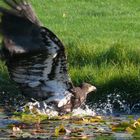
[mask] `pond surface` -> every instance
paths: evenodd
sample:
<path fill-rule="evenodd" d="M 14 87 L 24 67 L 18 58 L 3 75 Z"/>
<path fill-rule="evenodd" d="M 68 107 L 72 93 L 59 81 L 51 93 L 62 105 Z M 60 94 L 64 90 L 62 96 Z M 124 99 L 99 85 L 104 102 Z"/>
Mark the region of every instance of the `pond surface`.
<path fill-rule="evenodd" d="M 14 117 L 12 116 L 10 117 L 1 112 L 0 115 L 0 139 L 48 139 L 64 139 L 68 140 L 69 139 L 73 139 L 78 140 L 76 139 L 103 140 L 129 140 L 134 139 L 133 134 L 136 128 L 133 127 L 135 122 L 137 121 L 140 116 L 138 115 L 131 115 L 111 116 L 75 116 L 69 115 L 53 117 L 48 118 L 41 120 L 35 118 L 40 118 L 34 114 L 30 120 L 31 115 L 24 115 L 24 117 L 20 115 L 18 117 L 18 115 Z M 140 139 L 139 135 L 138 135 L 136 140 Z"/>

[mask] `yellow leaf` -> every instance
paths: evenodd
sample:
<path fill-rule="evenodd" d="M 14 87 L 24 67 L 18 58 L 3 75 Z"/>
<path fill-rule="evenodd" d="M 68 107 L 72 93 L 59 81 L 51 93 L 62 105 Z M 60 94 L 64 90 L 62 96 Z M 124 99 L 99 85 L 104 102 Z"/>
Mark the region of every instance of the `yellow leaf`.
<path fill-rule="evenodd" d="M 102 117 L 100 116 L 96 116 L 96 118 L 102 120 Z"/>
<path fill-rule="evenodd" d="M 74 120 L 70 121 L 70 123 L 79 124 L 84 124 L 84 120 L 82 119 L 78 120 Z"/>
<path fill-rule="evenodd" d="M 117 127 L 114 125 L 111 126 L 112 131 L 116 131 Z"/>
<path fill-rule="evenodd" d="M 100 116 L 96 116 L 89 119 L 89 120 L 91 123 L 100 122 L 102 121 L 102 117 Z"/>
<path fill-rule="evenodd" d="M 102 121 L 100 119 L 92 118 L 90 120 L 91 123 L 100 122 Z"/>
<path fill-rule="evenodd" d="M 133 127 L 136 128 L 140 126 L 140 122 L 139 121 L 135 121 L 133 124 Z"/>
<path fill-rule="evenodd" d="M 58 137 L 59 135 L 63 135 L 67 132 L 66 131 L 65 127 L 61 124 L 61 125 L 55 128 L 55 136 Z"/>
<path fill-rule="evenodd" d="M 83 118 L 83 123 L 89 123 L 89 120 L 85 118 Z"/>
<path fill-rule="evenodd" d="M 140 122 L 140 118 L 138 118 L 137 121 Z"/>
<path fill-rule="evenodd" d="M 126 130 L 127 132 L 132 134 L 132 132 L 133 134 L 135 130 L 130 127 L 127 127 Z"/>

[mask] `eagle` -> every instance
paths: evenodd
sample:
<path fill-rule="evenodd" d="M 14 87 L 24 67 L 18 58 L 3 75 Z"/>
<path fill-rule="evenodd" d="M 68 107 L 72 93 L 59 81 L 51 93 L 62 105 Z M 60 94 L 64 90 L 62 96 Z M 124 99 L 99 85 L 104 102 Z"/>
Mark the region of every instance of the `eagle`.
<path fill-rule="evenodd" d="M 79 87 L 74 87 L 74 86 L 68 73 L 67 59 L 64 46 L 58 37 L 51 31 L 48 28 L 44 27 L 38 19 L 32 7 L 27 1 L 23 0 L 3 0 L 9 8 L 0 7 L 1 20 L 0 23 L 0 33 L 2 36 L 2 45 L 0 55 L 5 60 L 8 70 L 10 78 L 16 83 L 24 96 L 30 99 L 34 99 L 38 101 L 44 101 L 48 104 L 52 104 L 60 112 L 71 112 L 75 108 L 81 106 L 85 100 L 89 92 L 96 90 L 96 87 L 90 84 L 86 83 L 83 84 Z"/>

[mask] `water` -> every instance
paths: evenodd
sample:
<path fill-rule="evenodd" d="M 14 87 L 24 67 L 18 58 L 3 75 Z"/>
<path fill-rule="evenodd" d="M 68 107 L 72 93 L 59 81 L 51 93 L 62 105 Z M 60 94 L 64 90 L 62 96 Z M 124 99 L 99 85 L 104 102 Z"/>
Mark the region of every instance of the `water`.
<path fill-rule="evenodd" d="M 22 123 L 18 121 L 8 119 L 4 119 L 0 121 L 0 137 L 8 139 L 9 138 L 20 138 L 18 139 L 27 138 L 40 138 L 57 139 L 55 138 L 64 139 L 79 139 L 86 138 L 90 140 L 96 140 L 97 137 L 102 135 L 104 137 L 112 137 L 112 139 L 114 138 L 117 140 L 130 140 L 132 139 L 132 135 L 128 133 L 124 132 L 115 132 L 110 128 L 110 124 L 118 124 L 123 121 L 125 122 L 130 120 L 126 117 L 128 116 L 112 117 L 102 117 L 105 122 L 99 121 L 91 122 L 93 121 L 86 121 L 88 120 L 92 119 L 90 118 L 98 119 L 98 118 L 90 116 L 80 117 L 75 117 L 75 115 L 69 119 L 59 119 L 61 120 L 53 119 L 45 120 L 43 121 L 39 124 L 34 123 L 36 124 L 31 123 L 31 124 Z M 55 135 L 56 128 L 58 128 L 62 125 L 63 125 L 66 132 L 63 133 L 63 130 L 62 133 L 58 136 Z M 14 124 L 14 127 L 9 127 L 7 126 L 11 125 Z"/>
<path fill-rule="evenodd" d="M 88 107 L 90 106 L 85 105 L 85 108 L 84 109 L 80 108 L 74 109 L 72 113 L 72 116 L 95 116 L 96 114 L 94 110 L 91 110 L 93 109 Z"/>
<path fill-rule="evenodd" d="M 106 97 L 107 98 L 106 102 L 101 103 L 88 106 L 86 105 L 85 104 L 84 108 L 80 108 L 73 110 L 73 111 L 70 118 L 66 119 L 62 118 L 63 119 L 51 119 L 59 114 L 58 113 L 58 112 L 54 110 L 53 109 L 42 102 L 42 105 L 37 102 L 31 103 L 27 103 L 24 107 L 25 108 L 28 106 L 29 111 L 33 114 L 34 108 L 35 106 L 38 107 L 36 111 L 40 114 L 46 114 L 50 116 L 50 119 L 37 123 L 32 123 L 26 124 L 26 123 L 11 119 L 11 117 L 6 115 L 1 110 L 0 117 L 0 138 L 6 139 L 11 138 L 21 138 L 19 139 L 26 138 L 38 138 L 38 137 L 42 138 L 46 138 L 50 139 L 54 138 L 65 139 L 70 139 L 74 138 L 78 139 L 87 138 L 93 140 L 102 135 L 104 137 L 108 137 L 108 139 L 123 140 L 129 140 L 133 139 L 132 134 L 125 131 L 113 132 L 110 126 L 116 125 L 122 122 L 129 122 L 133 118 L 134 120 L 138 119 L 140 116 L 134 112 L 139 109 L 140 104 L 138 103 L 137 103 L 130 107 L 130 105 L 124 100 L 122 100 L 120 95 L 115 95 L 111 94 Z M 57 127 L 59 128 L 62 124 L 66 132 L 65 133 L 58 136 L 56 136 L 55 132 Z M 96 115 L 100 115 L 103 120 L 103 122 L 99 119 L 95 117 Z M 114 106 L 116 103 L 118 107 L 119 105 L 119 110 L 117 110 Z M 132 118 L 130 118 L 130 114 L 133 114 Z M 95 122 L 91 122 L 95 119 L 97 119 Z M 43 106 L 43 110 L 41 109 L 42 107 L 40 106 Z M 23 107 L 22 108 L 21 110 L 23 110 Z M 92 121 L 90 120 L 93 119 Z"/>
<path fill-rule="evenodd" d="M 125 133 L 114 133 L 114 138 L 115 136 L 116 140 L 132 140 L 133 138 L 131 134 Z"/>
<path fill-rule="evenodd" d="M 95 103 L 95 104 L 92 103 L 87 105 L 83 105 L 83 107 L 82 108 L 74 109 L 72 113 L 74 114 L 72 115 L 90 115 L 92 116 L 97 115 L 114 116 L 121 114 L 135 114 L 140 113 L 140 103 L 136 103 L 132 105 L 126 101 L 127 100 L 122 99 L 121 95 L 118 93 L 115 93 L 107 95 L 106 101 L 102 102 L 103 101 L 99 101 L 99 103 Z M 45 102 L 39 102 L 35 101 L 34 103 L 30 102 L 28 102 L 25 106 L 20 109 L 23 111 L 25 107 L 26 108 L 28 107 L 31 113 L 36 107 L 36 111 L 40 114 L 47 114 L 51 116 L 55 116 L 58 115 L 58 112 L 54 110 L 52 106 L 48 106 Z"/>
<path fill-rule="evenodd" d="M 97 103 L 90 105 L 90 108 L 93 108 L 96 113 L 100 115 L 111 115 L 126 114 L 136 114 L 138 113 L 139 115 L 140 111 L 139 113 L 140 109 L 140 102 L 134 103 L 132 106 L 130 102 L 129 104 L 124 98 L 123 100 L 121 96 L 118 92 L 118 94 L 114 93 L 112 94 L 107 95 L 106 102 L 99 101 L 99 103 Z"/>

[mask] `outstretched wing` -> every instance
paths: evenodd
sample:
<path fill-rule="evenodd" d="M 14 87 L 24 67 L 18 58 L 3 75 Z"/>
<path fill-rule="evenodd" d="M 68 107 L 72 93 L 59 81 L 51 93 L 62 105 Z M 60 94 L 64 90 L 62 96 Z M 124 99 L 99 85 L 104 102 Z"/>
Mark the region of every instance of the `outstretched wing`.
<path fill-rule="evenodd" d="M 38 24 L 36 25 L 40 25 L 41 24 L 37 18 L 35 13 L 30 4 L 25 0 L 2 0 L 11 8 L 7 10 L 7 9 L 0 7 L 0 11 L 6 14 L 6 13 L 11 15 L 15 15 L 20 17 L 25 18 L 32 22 L 33 23 Z"/>
<path fill-rule="evenodd" d="M 68 95 L 70 95 L 69 91 L 72 87 L 72 83 L 70 78 L 68 74 L 66 57 L 65 53 L 65 49 L 63 45 L 56 35 L 46 28 L 41 26 L 41 25 L 29 4 L 23 0 L 3 0 L 10 6 L 10 10 L 0 7 L 1 18 L 0 29 L 3 36 L 3 45 L 2 50 L 4 54 L 7 64 L 9 72 L 11 77 L 15 82 L 19 84 L 22 89 L 23 93 L 30 97 L 38 99 L 41 98 L 49 98 L 49 101 L 63 99 Z"/>

